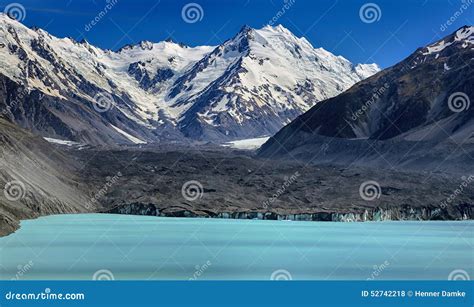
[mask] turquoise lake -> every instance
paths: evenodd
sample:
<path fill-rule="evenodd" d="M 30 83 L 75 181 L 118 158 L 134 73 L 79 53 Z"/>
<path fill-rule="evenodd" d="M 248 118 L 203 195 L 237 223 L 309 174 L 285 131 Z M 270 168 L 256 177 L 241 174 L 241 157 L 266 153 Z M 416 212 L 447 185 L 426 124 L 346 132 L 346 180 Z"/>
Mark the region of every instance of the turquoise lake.
<path fill-rule="evenodd" d="M 210 280 L 287 279 L 302 280 L 306 279 L 329 280 L 354 279 L 359 280 L 376 279 L 444 280 L 458 276 L 474 277 L 474 221 L 434 222 L 376 222 L 354 223 L 304 222 L 180 218 L 94 214 L 56 215 L 22 222 L 19 231 L 0 239 L 0 279 L 143 279 Z"/>

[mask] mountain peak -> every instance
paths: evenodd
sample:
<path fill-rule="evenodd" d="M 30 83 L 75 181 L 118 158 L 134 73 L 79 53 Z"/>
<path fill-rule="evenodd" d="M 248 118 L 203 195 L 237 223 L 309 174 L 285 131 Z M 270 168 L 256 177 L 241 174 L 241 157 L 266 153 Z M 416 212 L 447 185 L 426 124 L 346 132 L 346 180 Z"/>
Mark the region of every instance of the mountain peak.
<path fill-rule="evenodd" d="M 281 24 L 279 24 L 275 26 L 269 25 L 267 25 L 262 28 L 262 30 L 269 30 L 274 32 L 287 33 L 293 34 L 292 32 Z"/>
<path fill-rule="evenodd" d="M 140 41 L 138 45 L 144 50 L 149 50 L 153 49 L 153 43 L 151 41 L 145 40 L 141 40 L 143 41 Z"/>
<path fill-rule="evenodd" d="M 244 38 L 244 39 L 248 40 L 249 39 L 251 40 L 255 31 L 256 30 L 247 25 L 243 25 L 245 26 L 242 26 L 238 33 L 235 35 L 234 39 L 240 40 Z"/>
<path fill-rule="evenodd" d="M 181 48 L 189 48 L 188 46 L 182 43 L 178 42 L 177 42 L 171 38 L 167 38 L 166 40 L 156 43 L 147 40 L 143 40 L 136 44 L 128 44 L 120 48 L 117 52 L 120 53 L 127 50 L 140 49 L 145 51 L 146 50 L 152 50 L 157 46 L 164 46 L 169 45 L 174 46 L 178 46 Z"/>
<path fill-rule="evenodd" d="M 165 40 L 164 41 L 165 43 L 169 43 L 177 45 L 183 48 L 187 48 L 190 47 L 185 44 L 181 42 L 179 42 L 175 40 L 171 37 L 169 37 Z"/>
<path fill-rule="evenodd" d="M 121 51 L 131 50 L 136 48 L 140 48 L 143 50 L 152 50 L 153 48 L 153 43 L 144 39 L 136 44 L 128 44 L 118 49 L 118 53 L 123 52 Z"/>
<path fill-rule="evenodd" d="M 241 33 L 246 33 L 250 31 L 255 30 L 248 25 L 243 25 L 239 31 Z"/>
<path fill-rule="evenodd" d="M 294 35 L 292 32 L 281 24 L 279 24 L 274 26 L 270 25 L 266 25 L 263 27 L 259 29 L 257 29 L 253 28 L 248 25 L 243 25 L 239 31 L 238 33 L 247 33 L 255 31 L 263 30 L 267 30 L 272 32 L 289 34 Z"/>
<path fill-rule="evenodd" d="M 471 31 L 474 27 L 474 26 L 470 25 L 465 25 L 461 27 L 457 30 L 459 31 L 460 30 L 467 29 L 471 29 Z"/>

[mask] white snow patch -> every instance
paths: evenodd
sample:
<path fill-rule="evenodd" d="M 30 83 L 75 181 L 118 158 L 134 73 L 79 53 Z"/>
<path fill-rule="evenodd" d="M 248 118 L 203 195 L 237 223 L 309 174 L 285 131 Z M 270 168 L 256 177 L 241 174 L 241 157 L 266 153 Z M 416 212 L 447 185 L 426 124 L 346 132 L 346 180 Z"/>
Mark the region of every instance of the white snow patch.
<path fill-rule="evenodd" d="M 44 137 L 45 140 L 50 143 L 62 145 L 69 146 L 79 145 L 81 144 L 73 141 L 66 140 L 62 140 L 53 138 Z"/>
<path fill-rule="evenodd" d="M 252 150 L 256 149 L 262 146 L 269 138 L 270 137 L 259 137 L 261 138 L 256 138 L 239 140 L 228 142 L 222 145 L 222 146 L 227 147 L 235 148 L 235 149 Z"/>
<path fill-rule="evenodd" d="M 129 140 L 135 144 L 146 144 L 148 143 L 135 137 L 131 135 L 117 127 L 113 125 L 111 125 L 115 130 L 124 136 Z"/>

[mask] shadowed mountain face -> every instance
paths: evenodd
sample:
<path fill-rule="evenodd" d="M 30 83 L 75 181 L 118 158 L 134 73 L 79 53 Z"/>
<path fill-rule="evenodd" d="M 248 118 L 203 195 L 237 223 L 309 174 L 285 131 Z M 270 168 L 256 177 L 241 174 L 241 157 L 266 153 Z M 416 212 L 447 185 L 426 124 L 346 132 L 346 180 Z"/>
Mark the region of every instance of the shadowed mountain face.
<path fill-rule="evenodd" d="M 0 15 L 0 76 L 2 83 L 0 109 L 13 121 L 46 137 L 97 145 L 110 144 L 138 144 L 160 142 L 214 141 L 218 143 L 229 140 L 255 137 L 272 134 L 319 101 L 335 96 L 359 81 L 379 71 L 378 65 L 354 65 L 342 57 L 333 55 L 321 48 L 315 50 L 305 38 L 298 38 L 282 26 L 268 27 L 258 30 L 245 27 L 233 38 L 216 47 L 207 46 L 189 47 L 169 41 L 154 43 L 144 41 L 137 45 L 124 47 L 116 52 L 97 48 L 85 42 L 57 38 L 40 29 L 30 29 L 4 15 Z"/>
<path fill-rule="evenodd" d="M 265 144 L 261 147 L 260 156 L 285 155 L 318 161 L 326 161 L 350 163 L 357 161 L 375 166 L 384 163 L 390 166 L 401 165 L 424 168 L 435 167 L 446 159 L 441 168 L 451 168 L 459 171 L 464 169 L 463 162 L 469 161 L 473 155 L 474 108 L 470 104 L 474 96 L 474 27 L 466 26 L 436 43 L 418 50 L 402 62 L 358 83 L 345 92 L 333 98 L 321 102 L 286 126 Z M 381 155 L 387 161 L 381 162 Z"/>
<path fill-rule="evenodd" d="M 96 208 L 86 208 L 86 199 L 84 186 L 75 174 L 75 161 L 69 158 L 61 151 L 39 137 L 35 136 L 0 117 L 0 235 L 8 233 L 17 228 L 20 219 L 33 218 L 43 215 L 65 213 L 85 212 Z"/>

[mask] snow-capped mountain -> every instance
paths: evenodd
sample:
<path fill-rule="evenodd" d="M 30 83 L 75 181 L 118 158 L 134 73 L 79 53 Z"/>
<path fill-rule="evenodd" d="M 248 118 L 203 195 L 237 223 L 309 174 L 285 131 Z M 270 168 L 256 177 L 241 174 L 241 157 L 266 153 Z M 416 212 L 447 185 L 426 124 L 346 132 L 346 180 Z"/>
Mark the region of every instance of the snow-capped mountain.
<path fill-rule="evenodd" d="M 144 41 L 136 45 L 124 47 L 117 51 L 103 50 L 89 44 L 68 38 L 57 38 L 40 29 L 30 29 L 4 15 L 0 15 L 0 97 L 5 97 L 0 102 L 1 109 L 17 123 L 46 137 L 92 144 L 143 143 L 191 139 L 219 142 L 242 138 L 257 137 L 273 133 L 319 101 L 334 96 L 379 70 L 377 65 L 353 65 L 347 60 L 321 49 L 315 49 L 305 38 L 298 38 L 282 26 L 268 27 L 258 30 L 245 27 L 233 38 L 216 47 L 208 46 L 190 47 L 170 41 L 155 43 Z"/>
<path fill-rule="evenodd" d="M 459 161 L 473 160 L 466 152 L 474 153 L 474 109 L 471 104 L 474 98 L 474 26 L 466 26 L 459 29 L 452 34 L 424 48 L 420 48 L 403 61 L 359 83 L 340 95 L 320 102 L 281 130 L 265 144 L 261 148 L 260 153 L 267 156 L 291 152 L 293 157 L 299 155 L 312 158 L 316 161 L 352 161 L 354 157 L 365 158 L 367 163 L 374 163 L 378 159 L 383 164 L 410 163 L 414 166 L 426 165 L 425 160 L 436 161 L 436 166 L 453 166 L 465 170 L 465 165 Z"/>
<path fill-rule="evenodd" d="M 315 49 L 305 38 L 298 38 L 282 26 L 272 27 L 268 26 L 258 31 L 245 26 L 233 39 L 227 41 L 197 63 L 175 82 L 168 96 L 177 107 L 183 107 L 183 113 L 179 120 L 180 129 L 188 136 L 195 138 L 220 139 L 224 135 L 231 139 L 253 137 L 271 134 L 319 101 L 335 96 L 357 82 L 379 71 L 378 65 L 359 65 L 355 67 L 346 59 L 334 55 L 322 49 Z"/>

